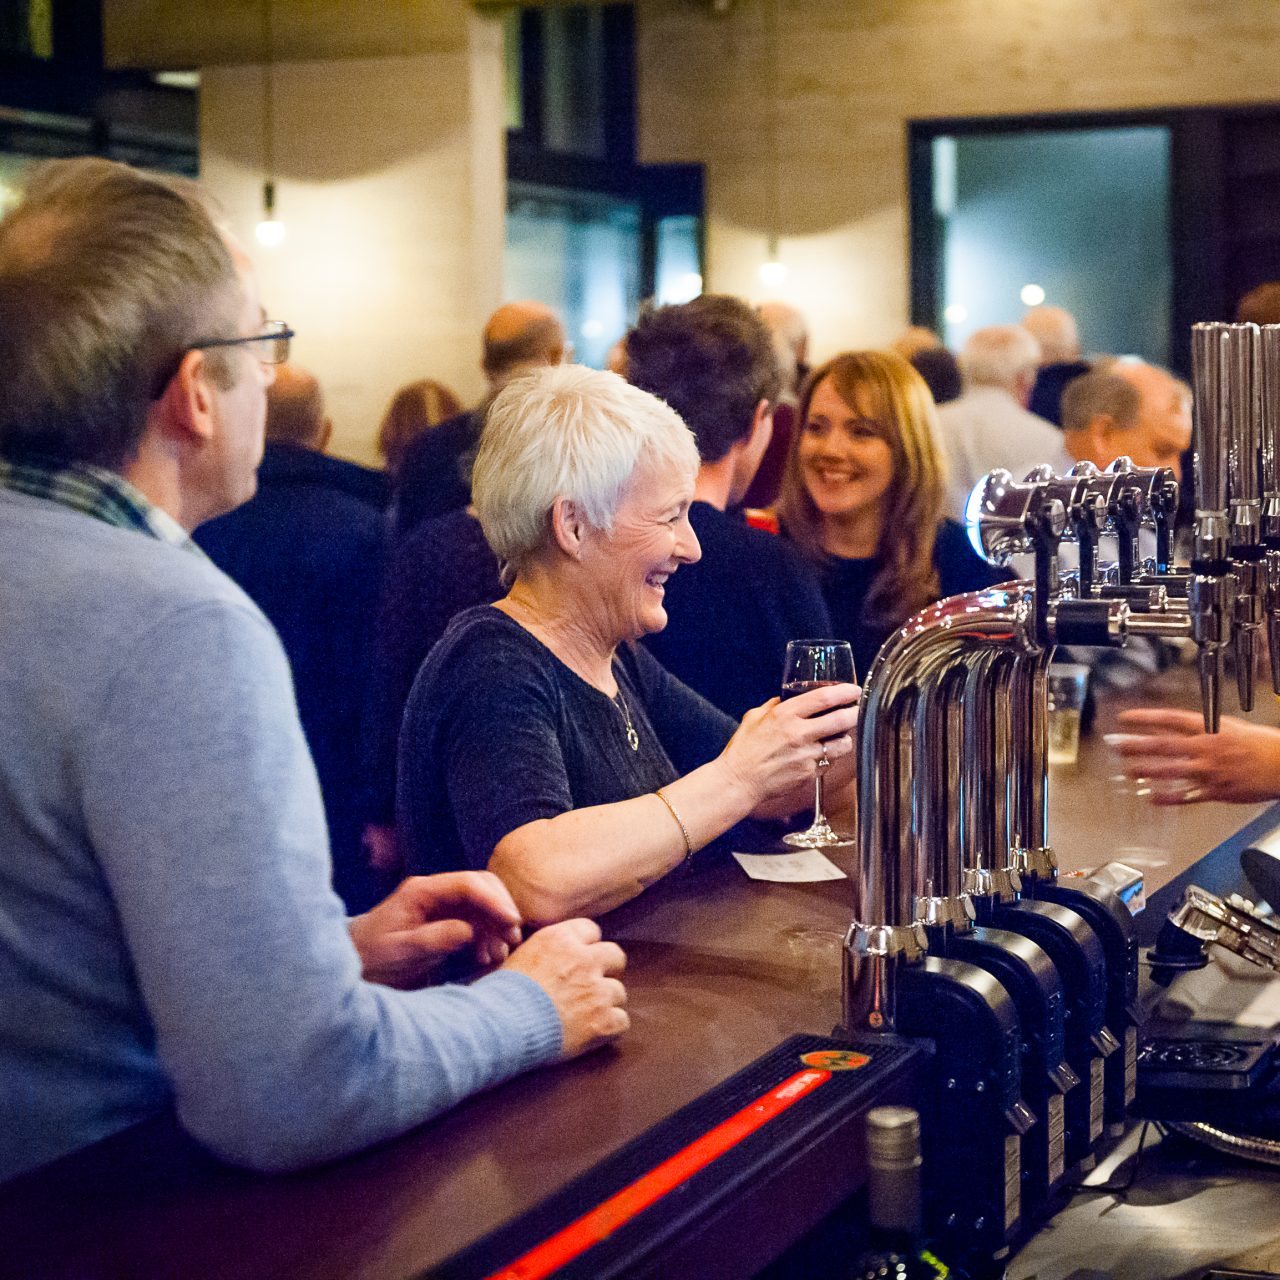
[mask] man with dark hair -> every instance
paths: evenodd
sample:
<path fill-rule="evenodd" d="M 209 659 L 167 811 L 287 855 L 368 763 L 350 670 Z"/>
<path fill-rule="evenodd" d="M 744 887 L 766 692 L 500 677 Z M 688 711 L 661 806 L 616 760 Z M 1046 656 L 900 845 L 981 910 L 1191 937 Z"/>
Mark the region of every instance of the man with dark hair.
<path fill-rule="evenodd" d="M 136 1124 L 175 1113 L 187 1132 L 222 1157 L 266 1171 L 304 1166 L 386 1139 L 512 1074 L 614 1037 L 627 1026 L 621 985 L 608 976 L 623 959 L 589 921 L 573 921 L 519 945 L 519 913 L 495 877 L 413 877 L 372 912 L 349 921 L 331 888 L 323 809 L 278 638 L 258 608 L 193 546 L 188 531 L 251 496 L 262 449 L 267 387 L 287 353 L 289 330 L 266 321 L 248 259 L 190 189 L 102 159 L 81 159 L 48 165 L 0 225 L 0 572 L 7 614 L 0 636 L 0 919 L 0 1182 Z M 440 961 L 465 946 L 495 971 L 470 985 L 415 991 Z"/>
<path fill-rule="evenodd" d="M 767 326 L 748 305 L 732 297 L 705 295 L 686 304 L 658 309 L 642 319 L 627 339 L 629 381 L 670 403 L 693 431 L 702 460 L 689 517 L 703 550 L 700 562 L 683 567 L 665 583 L 668 626 L 644 641 L 670 671 L 736 719 L 778 693 L 787 640 L 831 634 L 830 620 L 818 584 L 798 552 L 774 535 L 749 527 L 733 510 L 743 499 L 770 438 L 770 412 L 782 386 L 776 354 Z"/>
<path fill-rule="evenodd" d="M 381 474 L 322 452 L 333 430 L 319 381 L 306 370 L 284 363 L 267 393 L 266 442 L 255 496 L 235 510 L 201 526 L 194 535 L 198 546 L 257 603 L 279 634 L 290 664 L 301 722 L 320 783 L 330 839 L 335 888 L 350 912 L 366 910 L 379 896 L 362 845 L 366 725 L 374 628 L 386 541 L 386 524 L 378 498 Z"/>
<path fill-rule="evenodd" d="M 484 329 L 482 367 L 489 387 L 482 405 L 451 418 L 419 436 L 407 450 L 396 480 L 395 509 L 395 535 L 401 540 L 424 521 L 466 507 L 470 500 L 470 470 L 488 402 L 509 381 L 532 368 L 562 363 L 568 350 L 568 340 L 556 312 L 541 303 L 526 301 L 505 304 L 491 315 Z"/>

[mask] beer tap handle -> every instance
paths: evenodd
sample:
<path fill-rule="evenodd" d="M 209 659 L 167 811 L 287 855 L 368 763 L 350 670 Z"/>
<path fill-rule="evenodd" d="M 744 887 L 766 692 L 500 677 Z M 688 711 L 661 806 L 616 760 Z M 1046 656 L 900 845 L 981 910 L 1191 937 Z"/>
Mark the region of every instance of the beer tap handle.
<path fill-rule="evenodd" d="M 1225 347 L 1228 341 L 1227 326 L 1216 324 L 1196 324 L 1192 330 L 1192 374 L 1194 393 L 1194 435 L 1197 482 L 1197 504 L 1192 572 L 1188 587 L 1188 606 L 1192 621 L 1192 635 L 1200 649 L 1199 664 L 1205 728 L 1210 733 L 1218 732 L 1220 715 L 1221 649 L 1231 641 L 1234 616 L 1234 579 L 1230 572 L 1226 440 L 1223 408 Z"/>
<path fill-rule="evenodd" d="M 1255 324 L 1237 324 L 1228 328 L 1226 383 L 1228 470 L 1231 558 L 1236 584 L 1234 611 L 1234 648 L 1240 705 L 1246 712 L 1253 708 L 1256 635 L 1263 622 L 1264 574 L 1260 490 L 1260 391 L 1261 335 Z"/>
<path fill-rule="evenodd" d="M 1260 444 L 1262 495 L 1261 517 L 1263 542 L 1265 547 L 1265 587 L 1267 626 L 1273 691 L 1280 696 L 1280 325 L 1262 326 L 1260 337 Z"/>

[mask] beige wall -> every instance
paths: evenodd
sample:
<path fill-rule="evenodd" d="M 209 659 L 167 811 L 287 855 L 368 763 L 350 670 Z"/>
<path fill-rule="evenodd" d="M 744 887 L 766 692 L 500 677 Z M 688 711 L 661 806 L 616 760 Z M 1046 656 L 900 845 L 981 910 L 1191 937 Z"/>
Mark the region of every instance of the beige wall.
<path fill-rule="evenodd" d="M 263 74 L 257 66 L 207 68 L 201 83 L 201 178 L 220 200 L 259 267 L 267 310 L 297 328 L 296 360 L 321 377 L 335 421 L 334 453 L 373 462 L 373 439 L 382 413 L 395 388 L 414 378 L 436 376 L 469 400 L 484 389 L 479 367 L 481 327 L 501 296 L 505 170 L 500 20 L 468 13 L 466 39 L 450 50 L 408 56 L 276 64 L 274 98 L 277 210 L 289 230 L 283 246 L 264 250 L 252 236 L 261 211 Z"/>
<path fill-rule="evenodd" d="M 908 307 L 906 121 L 951 116 L 1132 109 L 1280 100 L 1280 4 L 1273 0 L 735 0 L 725 17 L 692 0 L 638 0 L 642 160 L 650 162 L 705 162 L 707 178 L 708 288 L 762 298 L 767 293 L 792 300 L 810 316 L 818 359 L 843 347 L 886 342 L 906 324 Z M 770 223 L 776 221 L 789 274 L 785 288 L 766 291 L 758 278 Z M 770 176 L 776 174 L 781 196 L 771 196 Z"/>

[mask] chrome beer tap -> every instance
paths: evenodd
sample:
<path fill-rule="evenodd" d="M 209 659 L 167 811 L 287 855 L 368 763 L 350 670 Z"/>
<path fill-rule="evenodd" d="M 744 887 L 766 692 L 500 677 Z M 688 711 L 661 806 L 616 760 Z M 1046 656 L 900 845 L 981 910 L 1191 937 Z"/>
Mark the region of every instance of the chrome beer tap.
<path fill-rule="evenodd" d="M 1225 403 L 1228 336 L 1225 325 L 1199 323 L 1192 328 L 1192 374 L 1194 394 L 1194 438 L 1196 473 L 1198 481 L 1191 574 L 1188 584 L 1188 606 L 1192 624 L 1192 635 L 1198 646 L 1198 665 L 1205 728 L 1216 734 L 1220 721 L 1220 696 L 1224 648 L 1233 640 L 1235 582 L 1229 558 L 1230 528 L 1228 509 L 1226 414 Z"/>
<path fill-rule="evenodd" d="M 1256 637 L 1263 623 L 1265 573 L 1259 489 L 1260 451 L 1260 329 L 1251 323 L 1228 326 L 1226 388 L 1230 554 L 1236 584 L 1234 606 L 1234 647 L 1240 707 L 1247 712 L 1253 708 Z"/>
<path fill-rule="evenodd" d="M 1273 690 L 1280 695 L 1280 325 L 1268 325 L 1261 328 L 1259 373 L 1260 425 L 1259 439 L 1262 475 L 1261 530 L 1265 553 L 1265 604 Z"/>

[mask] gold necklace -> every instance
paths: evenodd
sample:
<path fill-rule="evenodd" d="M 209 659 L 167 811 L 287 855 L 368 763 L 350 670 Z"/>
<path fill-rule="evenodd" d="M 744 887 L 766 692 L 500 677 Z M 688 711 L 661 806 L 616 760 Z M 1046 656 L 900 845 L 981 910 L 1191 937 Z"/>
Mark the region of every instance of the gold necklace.
<path fill-rule="evenodd" d="M 639 737 L 631 718 L 628 705 L 622 690 L 621 684 L 619 683 L 616 698 L 610 700 L 625 720 L 626 726 L 626 736 L 628 744 L 633 752 L 638 752 L 639 742 Z"/>

